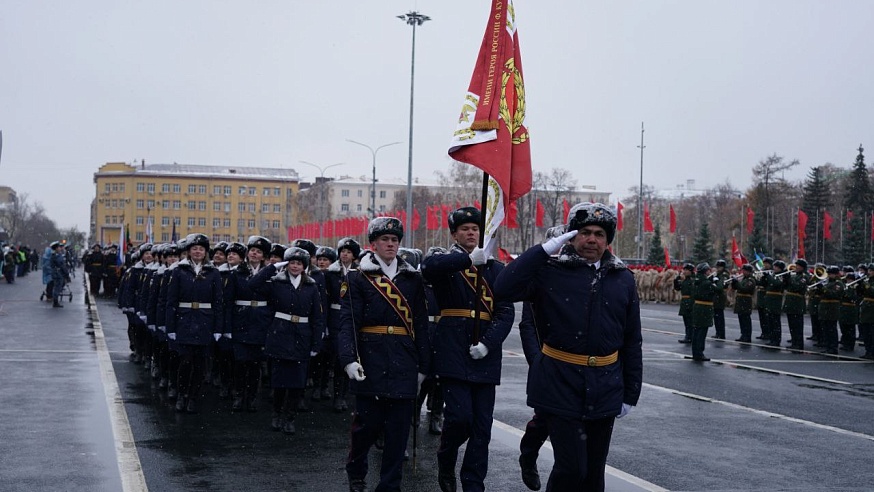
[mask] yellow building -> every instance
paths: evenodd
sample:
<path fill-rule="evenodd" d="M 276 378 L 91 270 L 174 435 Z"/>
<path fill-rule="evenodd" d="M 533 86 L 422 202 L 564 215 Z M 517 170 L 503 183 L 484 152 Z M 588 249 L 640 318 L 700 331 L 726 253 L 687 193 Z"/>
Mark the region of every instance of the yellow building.
<path fill-rule="evenodd" d="M 245 242 L 250 235 L 262 235 L 273 241 L 285 241 L 287 229 L 294 219 L 292 208 L 292 199 L 299 189 L 299 177 L 294 169 L 166 164 L 148 164 L 106 163 L 94 175 L 96 196 L 92 206 L 91 234 L 92 242 L 119 243 L 123 225 L 127 227 L 131 241 L 135 244 L 146 242 L 148 226 L 150 222 L 153 242 L 169 242 L 175 226 L 177 238 L 192 233 L 206 233 L 212 242 L 225 241 Z"/>

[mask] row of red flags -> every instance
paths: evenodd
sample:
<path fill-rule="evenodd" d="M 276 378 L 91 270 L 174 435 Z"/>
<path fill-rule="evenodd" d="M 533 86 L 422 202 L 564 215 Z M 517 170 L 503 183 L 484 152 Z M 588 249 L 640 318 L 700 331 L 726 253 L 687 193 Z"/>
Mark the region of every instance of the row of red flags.
<path fill-rule="evenodd" d="M 654 232 L 654 228 L 650 212 L 649 204 L 644 204 L 643 229 L 644 232 Z M 669 205 L 669 233 L 676 233 L 677 225 L 676 215 L 672 205 Z M 622 230 L 624 225 L 623 222 L 623 214 L 624 206 L 621 202 L 617 202 L 617 230 Z"/>

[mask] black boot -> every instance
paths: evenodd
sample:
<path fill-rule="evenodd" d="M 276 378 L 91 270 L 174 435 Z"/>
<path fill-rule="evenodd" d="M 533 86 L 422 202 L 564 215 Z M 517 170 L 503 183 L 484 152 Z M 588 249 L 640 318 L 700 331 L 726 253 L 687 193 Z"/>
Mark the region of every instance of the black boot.
<path fill-rule="evenodd" d="M 457 490 L 456 475 L 455 477 L 454 469 L 442 469 L 442 466 L 438 473 L 438 484 L 440 488 L 441 492 L 456 492 Z"/>
<path fill-rule="evenodd" d="M 234 397 L 232 404 L 232 409 L 231 407 L 232 412 L 238 412 L 243 411 L 244 407 L 244 398 L 241 393 L 237 392 Z"/>
<path fill-rule="evenodd" d="M 63 308 L 64 306 L 60 304 L 57 300 L 58 299 L 54 299 L 52 307 L 55 308 Z"/>
<path fill-rule="evenodd" d="M 349 478 L 349 492 L 366 492 L 366 479 L 355 479 Z"/>
<path fill-rule="evenodd" d="M 175 411 L 178 413 L 182 413 L 186 411 L 187 407 L 187 398 L 185 397 L 180 395 L 177 399 L 175 406 Z"/>
<path fill-rule="evenodd" d="M 279 412 L 274 412 L 272 416 L 271 423 L 271 429 L 274 431 L 281 431 L 284 423 L 284 420 Z"/>
<path fill-rule="evenodd" d="M 519 461 L 523 482 L 529 489 L 536 491 L 541 489 L 541 483 L 539 473 L 537 467 L 536 459 L 524 456 L 520 456 Z"/>
<path fill-rule="evenodd" d="M 428 432 L 432 435 L 441 435 L 443 426 L 443 419 L 441 414 L 435 414 L 432 412 L 430 416 L 429 428 Z"/>
<path fill-rule="evenodd" d="M 187 404 L 186 409 L 187 413 L 192 414 L 200 413 L 199 412 L 199 407 L 195 398 L 189 398 Z"/>

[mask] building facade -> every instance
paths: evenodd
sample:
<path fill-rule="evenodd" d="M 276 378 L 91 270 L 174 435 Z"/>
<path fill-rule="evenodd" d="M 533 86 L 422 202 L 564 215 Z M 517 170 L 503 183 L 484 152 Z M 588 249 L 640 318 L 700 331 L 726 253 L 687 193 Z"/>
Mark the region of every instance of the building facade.
<path fill-rule="evenodd" d="M 92 203 L 91 234 L 92 242 L 119 243 L 123 228 L 127 230 L 131 241 L 136 244 L 148 241 L 150 231 L 153 242 L 171 241 L 174 230 L 177 238 L 196 232 L 207 234 L 212 241 L 244 241 L 251 235 L 262 235 L 274 241 L 284 241 L 286 229 L 297 219 L 293 199 L 299 188 L 299 177 L 294 169 L 166 164 L 131 164 L 115 162 L 105 164 L 94 174 L 95 198 Z"/>

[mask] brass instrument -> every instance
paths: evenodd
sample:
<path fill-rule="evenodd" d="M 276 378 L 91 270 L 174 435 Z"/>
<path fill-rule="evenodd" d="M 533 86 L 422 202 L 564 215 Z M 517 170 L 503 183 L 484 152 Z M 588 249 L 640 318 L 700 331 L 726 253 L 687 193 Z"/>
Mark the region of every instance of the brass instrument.
<path fill-rule="evenodd" d="M 794 274 L 794 271 L 790 270 L 787 270 L 785 271 L 775 275 L 775 278 L 778 278 L 788 274 Z"/>
<path fill-rule="evenodd" d="M 753 274 L 756 279 L 761 279 L 762 276 L 768 274 L 768 275 L 772 273 L 774 271 L 770 269 L 767 270 L 763 270 L 755 271 Z"/>
<path fill-rule="evenodd" d="M 823 266 L 819 266 L 814 269 L 814 271 L 813 276 L 820 280 L 827 278 L 827 272 L 825 267 Z"/>
<path fill-rule="evenodd" d="M 728 286 L 733 280 L 739 280 L 743 277 L 743 273 L 732 276 L 724 281 L 724 286 Z"/>
<path fill-rule="evenodd" d="M 863 280 L 865 280 L 867 279 L 867 275 L 863 275 L 858 278 L 847 284 L 846 283 L 846 287 L 849 287 Z"/>
<path fill-rule="evenodd" d="M 809 286 L 808 287 L 808 291 L 812 290 L 821 286 L 825 284 L 828 280 L 829 279 L 825 278 Z"/>

